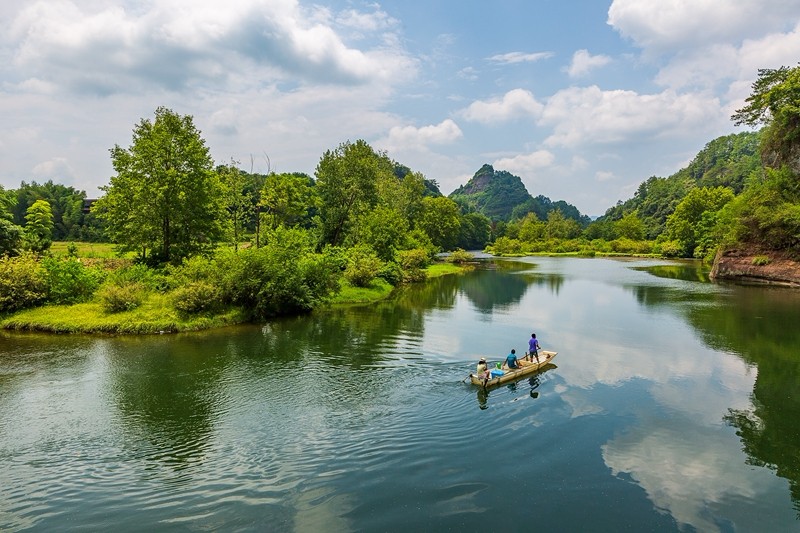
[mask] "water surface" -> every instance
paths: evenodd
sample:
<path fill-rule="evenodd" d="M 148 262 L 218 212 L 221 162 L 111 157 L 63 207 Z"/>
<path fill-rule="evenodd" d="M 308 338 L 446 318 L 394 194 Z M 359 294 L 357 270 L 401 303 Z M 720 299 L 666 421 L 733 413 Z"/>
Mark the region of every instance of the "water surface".
<path fill-rule="evenodd" d="M 374 306 L 327 310 L 303 317 L 194 334 L 124 337 L 0 334 L 0 531 L 155 531 L 533 531 L 800 531 L 800 291 L 709 283 L 706 269 L 693 262 L 559 258 L 528 258 L 516 263 L 500 261 L 466 275 L 445 277 L 403 290 L 392 300 Z M 515 384 L 486 392 L 462 382 L 481 355 L 500 361 L 512 347 L 522 353 L 534 331 L 544 348 L 558 351 L 555 368 Z"/>

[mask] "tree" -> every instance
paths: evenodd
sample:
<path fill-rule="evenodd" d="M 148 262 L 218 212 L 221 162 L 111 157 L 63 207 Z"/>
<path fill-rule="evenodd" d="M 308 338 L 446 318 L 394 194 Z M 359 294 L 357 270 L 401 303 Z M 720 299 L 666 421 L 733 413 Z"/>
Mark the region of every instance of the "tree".
<path fill-rule="evenodd" d="M 52 243 L 53 223 L 53 217 L 50 205 L 46 200 L 36 200 L 28 209 L 25 217 L 26 221 L 26 225 L 24 229 L 24 237 L 27 248 L 35 252 L 42 252 L 50 248 Z"/>
<path fill-rule="evenodd" d="M 189 115 L 182 116 L 160 106 L 156 111 L 154 121 L 144 119 L 134 128 L 132 145 L 126 150 L 117 145 L 110 150 L 113 166 L 117 174 L 111 178 L 111 184 L 103 188 L 107 195 L 98 201 L 100 214 L 107 223 L 109 232 L 122 249 L 138 252 L 144 260 L 150 250 L 155 253 L 151 260 L 179 263 L 183 258 L 199 253 L 209 252 L 224 235 L 224 189 L 213 166 L 209 151 Z"/>
<path fill-rule="evenodd" d="M 253 208 L 250 192 L 246 187 L 249 180 L 246 174 L 237 167 L 239 163 L 232 159 L 229 165 L 220 166 L 217 170 L 223 187 L 231 240 L 234 245 L 234 250 L 238 252 L 238 246 L 244 232 L 244 227 Z"/>
<path fill-rule="evenodd" d="M 666 234 L 669 238 L 679 242 L 684 256 L 692 256 L 699 242 L 705 241 L 704 249 L 708 247 L 708 240 L 703 232 L 707 233 L 713 229 L 714 218 L 705 213 L 716 213 L 735 197 L 730 189 L 724 187 L 706 188 L 700 187 L 691 190 L 676 208 L 673 214 L 668 217 Z M 707 250 L 702 250 L 703 256 Z"/>
<path fill-rule="evenodd" d="M 307 219 L 311 210 L 317 207 L 318 201 L 313 180 L 305 173 L 291 173 L 273 174 L 267 176 L 262 187 L 260 205 L 269 229 L 273 230 L 279 226 L 292 227 Z"/>
<path fill-rule="evenodd" d="M 644 237 L 644 227 L 636 212 L 630 212 L 625 215 L 619 220 L 614 223 L 614 228 L 617 235 L 623 237 L 634 240 L 642 240 Z"/>
<path fill-rule="evenodd" d="M 547 221 L 545 225 L 545 234 L 548 239 L 568 239 L 576 237 L 580 234 L 581 229 L 577 221 L 573 219 L 566 218 L 560 210 L 556 209 L 549 212 L 547 216 Z"/>
<path fill-rule="evenodd" d="M 13 202 L 11 195 L 0 186 L 0 257 L 7 254 L 14 254 L 19 246 L 22 235 L 22 228 L 13 223 L 11 209 Z"/>
<path fill-rule="evenodd" d="M 451 250 L 455 245 L 459 236 L 460 226 L 460 215 L 459 208 L 456 202 L 446 197 L 425 197 L 422 202 L 423 208 L 421 217 L 417 224 L 429 237 L 433 244 L 443 250 Z"/>
<path fill-rule="evenodd" d="M 751 126 L 766 125 L 761 142 L 762 159 L 768 167 L 779 168 L 784 165 L 789 165 L 795 172 L 800 171 L 800 67 L 790 68 L 783 66 L 777 69 L 758 69 L 758 79 L 752 84 L 752 94 L 746 99 L 747 105 L 737 110 L 731 118 L 737 125 L 747 125 Z"/>
<path fill-rule="evenodd" d="M 355 220 L 361 215 L 376 205 L 378 198 L 378 184 L 381 180 L 393 175 L 392 163 L 385 155 L 376 153 L 365 141 L 359 140 L 354 143 L 346 142 L 333 151 L 326 151 L 321 158 L 315 171 L 318 194 L 321 200 L 320 213 L 322 228 L 322 244 L 341 245 Z"/>

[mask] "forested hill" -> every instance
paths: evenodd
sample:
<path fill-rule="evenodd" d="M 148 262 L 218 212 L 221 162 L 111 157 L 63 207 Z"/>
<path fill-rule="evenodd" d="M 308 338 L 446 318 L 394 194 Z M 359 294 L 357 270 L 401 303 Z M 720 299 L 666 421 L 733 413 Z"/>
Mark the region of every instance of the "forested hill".
<path fill-rule="evenodd" d="M 636 212 L 644 227 L 646 239 L 654 239 L 664 232 L 667 218 L 694 187 L 707 187 L 711 188 L 721 186 L 731 189 L 736 196 L 744 190 L 748 177 L 762 170 L 759 149 L 760 134 L 756 132 L 745 132 L 720 137 L 710 142 L 699 152 L 688 166 L 666 178 L 653 176 L 641 183 L 633 197 L 608 209 L 602 218 L 613 221 L 621 219 L 626 213 Z"/>
<path fill-rule="evenodd" d="M 548 212 L 558 209 L 564 216 L 575 220 L 584 226 L 589 223 L 589 217 L 581 214 L 576 207 L 562 200 L 554 202 L 544 196 L 540 195 L 534 198 L 529 193 L 519 177 L 506 171 L 496 171 L 490 164 L 484 164 L 468 182 L 451 193 L 448 197 L 471 211 L 476 211 L 486 216 L 493 221 L 508 221 L 522 218 L 531 211 L 541 220 L 547 220 Z"/>

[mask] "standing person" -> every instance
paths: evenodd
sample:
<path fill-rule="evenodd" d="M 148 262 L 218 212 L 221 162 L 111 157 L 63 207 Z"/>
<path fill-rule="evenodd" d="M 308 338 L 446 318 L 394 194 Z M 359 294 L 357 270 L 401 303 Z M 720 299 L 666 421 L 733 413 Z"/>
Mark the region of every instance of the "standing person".
<path fill-rule="evenodd" d="M 521 365 L 515 353 L 515 349 L 512 349 L 510 353 L 507 357 L 505 363 L 508 369 L 513 370 L 521 369 Z"/>
<path fill-rule="evenodd" d="M 530 358 L 535 357 L 538 364 L 539 363 L 538 352 L 540 346 L 535 333 L 532 333 L 531 338 L 529 341 L 529 350 L 528 352 L 529 360 L 533 360 Z"/>

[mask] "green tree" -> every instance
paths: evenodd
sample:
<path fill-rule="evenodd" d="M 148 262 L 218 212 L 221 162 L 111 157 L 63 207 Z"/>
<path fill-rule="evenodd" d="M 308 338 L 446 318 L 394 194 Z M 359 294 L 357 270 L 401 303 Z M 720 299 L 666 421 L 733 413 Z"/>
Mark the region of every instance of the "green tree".
<path fill-rule="evenodd" d="M 274 173 L 266 176 L 260 195 L 261 212 L 267 224 L 268 229 L 273 230 L 280 226 L 293 227 L 309 219 L 312 211 L 316 209 L 319 202 L 313 181 L 308 175 L 301 173 L 290 173 L 278 174 Z"/>
<path fill-rule="evenodd" d="M 679 242 L 684 256 L 693 256 L 699 242 L 705 241 L 704 249 L 710 245 L 705 235 L 714 228 L 707 214 L 704 220 L 704 214 L 708 212 L 715 213 L 734 198 L 733 193 L 730 189 L 723 187 L 708 188 L 700 187 L 691 190 L 676 208 L 673 214 L 667 218 L 667 237 Z"/>
<path fill-rule="evenodd" d="M 454 248 L 458 238 L 461 224 L 458 203 L 446 197 L 425 197 L 422 201 L 423 208 L 421 216 L 418 222 L 418 227 L 424 231 L 429 237 L 434 246 L 446 251 Z"/>
<path fill-rule="evenodd" d="M 576 237 L 580 234 L 581 229 L 578 223 L 573 219 L 566 218 L 560 210 L 556 209 L 549 212 L 547 217 L 547 221 L 545 225 L 545 234 L 548 239 L 568 239 Z"/>
<path fill-rule="evenodd" d="M 221 166 L 217 169 L 224 191 L 231 239 L 235 250 L 238 251 L 238 247 L 244 233 L 245 225 L 253 208 L 253 204 L 250 191 L 247 190 L 248 176 L 238 168 L 238 162 L 232 159 L 229 165 Z"/>
<path fill-rule="evenodd" d="M 0 185 L 0 256 L 15 254 L 21 242 L 22 232 L 22 228 L 12 222 L 12 214 L 11 210 L 14 203 L 12 195 Z"/>
<path fill-rule="evenodd" d="M 36 200 L 28 209 L 25 217 L 26 223 L 24 230 L 24 238 L 27 248 L 35 252 L 42 252 L 50 248 L 52 243 L 53 223 L 53 217 L 50 205 L 46 200 Z"/>
<path fill-rule="evenodd" d="M 644 225 L 635 212 L 631 212 L 626 214 L 619 220 L 614 223 L 614 228 L 616 233 L 619 237 L 623 237 L 634 240 L 642 240 L 644 237 Z"/>
<path fill-rule="evenodd" d="M 320 209 L 322 236 L 322 244 L 341 245 L 352 228 L 353 222 L 376 205 L 378 200 L 378 183 L 393 175 L 393 167 L 391 162 L 385 155 L 376 153 L 364 140 L 358 140 L 354 143 L 344 142 L 337 149 L 326 151 L 321 158 L 315 171 L 318 194 L 321 200 Z"/>
<path fill-rule="evenodd" d="M 144 260 L 150 250 L 155 253 L 151 260 L 178 263 L 184 258 L 199 253 L 209 252 L 224 235 L 224 189 L 213 166 L 209 151 L 194 124 L 191 116 L 181 116 L 161 106 L 156 111 L 154 122 L 143 118 L 133 131 L 133 142 L 128 150 L 117 146 L 110 150 L 113 166 L 117 174 L 111 178 L 110 184 L 102 189 L 107 193 L 98 202 L 99 212 L 108 225 L 108 231 L 122 249 L 138 252 Z"/>
<path fill-rule="evenodd" d="M 517 236 L 520 241 L 527 242 L 534 242 L 542 239 L 546 232 L 546 224 L 539 219 L 534 212 L 529 212 L 518 224 Z"/>
<path fill-rule="evenodd" d="M 767 125 L 762 133 L 761 146 L 762 159 L 767 166 L 778 168 L 784 165 L 791 165 L 796 172 L 800 171 L 798 160 L 800 153 L 800 67 L 791 68 L 784 66 L 777 69 L 758 69 L 758 79 L 752 84 L 752 94 L 746 99 L 747 105 L 735 112 L 731 118 L 737 125 L 747 125 L 752 126 Z"/>

